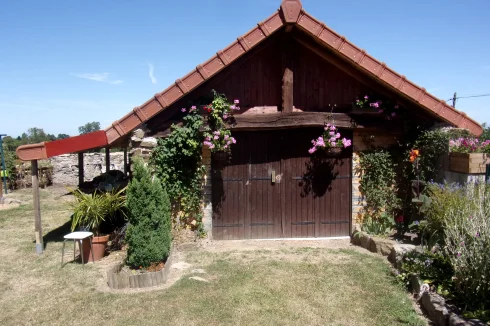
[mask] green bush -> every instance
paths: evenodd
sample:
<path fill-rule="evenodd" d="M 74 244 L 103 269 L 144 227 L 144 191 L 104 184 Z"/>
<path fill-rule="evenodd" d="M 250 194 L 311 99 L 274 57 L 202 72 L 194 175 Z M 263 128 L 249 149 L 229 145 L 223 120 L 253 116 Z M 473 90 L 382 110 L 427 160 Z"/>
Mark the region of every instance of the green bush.
<path fill-rule="evenodd" d="M 382 149 L 376 149 L 374 150 L 360 153 L 360 183 L 359 188 L 366 203 L 362 211 L 363 216 L 362 229 L 371 234 L 376 235 L 388 233 L 387 228 L 392 228 L 394 225 L 394 217 L 401 206 L 401 202 L 397 195 L 396 168 L 397 165 L 392 155 L 389 151 Z"/>
<path fill-rule="evenodd" d="M 161 179 L 168 193 L 172 207 L 172 211 L 175 217 L 180 214 L 179 219 L 175 218 L 176 222 L 180 222 L 180 226 L 184 227 L 195 223 L 198 235 L 204 236 L 204 230 L 202 224 L 202 212 L 201 208 L 202 192 L 202 178 L 205 171 L 201 156 L 202 148 L 202 136 L 200 130 L 203 124 L 202 118 L 196 110 L 189 111 L 191 112 L 184 117 L 182 126 L 172 126 L 172 131 L 168 138 L 158 139 L 158 145 L 154 149 L 150 161 L 152 166 L 155 170 L 156 175 Z"/>
<path fill-rule="evenodd" d="M 431 199 L 431 202 L 425 211 L 425 220 L 421 221 L 419 225 L 419 230 L 424 244 L 431 248 L 435 245 L 444 246 L 445 242 L 444 230 L 447 218 L 451 218 L 447 213 L 448 211 L 456 209 L 464 204 L 466 200 L 465 195 L 465 188 L 457 184 L 443 184 L 429 183 L 426 192 Z"/>
<path fill-rule="evenodd" d="M 452 277 L 454 272 L 449 258 L 440 252 L 430 251 L 425 251 L 422 253 L 416 251 L 412 251 L 404 255 L 401 268 L 402 272 L 408 274 L 414 274 L 419 276 L 424 282 L 434 286 L 437 292 L 446 294 L 452 287 Z"/>
<path fill-rule="evenodd" d="M 134 166 L 133 178 L 129 185 L 127 192 L 127 205 L 129 213 L 129 225 L 127 231 L 126 239 L 128 246 L 127 264 L 134 267 L 148 267 L 153 263 L 158 263 L 166 260 L 169 256 L 171 243 L 171 223 L 170 202 L 166 192 L 157 178 L 152 178 L 150 172 L 141 159 L 135 159 Z"/>
<path fill-rule="evenodd" d="M 490 190 L 490 184 L 468 184 L 463 188 L 464 196 L 454 205 L 448 205 L 443 214 L 446 251 L 454 270 L 455 296 L 470 310 L 490 310 L 490 304 Z"/>
<path fill-rule="evenodd" d="M 375 218 L 369 214 L 365 214 L 363 220 L 361 227 L 361 230 L 371 235 L 386 235 L 390 233 L 396 225 L 396 224 L 392 216 L 387 214 L 383 213 Z"/>

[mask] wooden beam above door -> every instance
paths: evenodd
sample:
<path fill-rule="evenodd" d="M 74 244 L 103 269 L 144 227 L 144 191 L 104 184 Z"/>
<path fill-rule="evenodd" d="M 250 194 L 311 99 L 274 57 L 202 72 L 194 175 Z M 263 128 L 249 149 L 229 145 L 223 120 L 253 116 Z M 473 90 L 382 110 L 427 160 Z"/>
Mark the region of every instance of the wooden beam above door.
<path fill-rule="evenodd" d="M 392 121 L 388 122 L 380 117 L 368 117 L 341 113 L 315 112 L 293 112 L 289 113 L 283 112 L 278 113 L 264 114 L 253 114 L 235 115 L 234 119 L 234 123 L 229 126 L 232 130 L 265 130 L 312 127 L 323 127 L 326 123 L 335 124 L 338 128 L 349 129 L 378 130 L 382 124 L 384 129 L 395 134 L 403 133 L 404 128 L 400 121 Z"/>

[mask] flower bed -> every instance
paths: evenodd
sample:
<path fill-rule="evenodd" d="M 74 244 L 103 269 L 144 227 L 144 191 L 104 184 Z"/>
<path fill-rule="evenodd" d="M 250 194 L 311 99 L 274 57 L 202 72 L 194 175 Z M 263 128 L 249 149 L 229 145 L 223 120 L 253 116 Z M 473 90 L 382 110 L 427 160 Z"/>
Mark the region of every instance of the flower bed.
<path fill-rule="evenodd" d="M 448 303 L 446 299 L 440 295 L 431 291 L 431 287 L 415 274 L 406 275 L 406 281 L 414 294 L 420 305 L 426 313 L 430 320 L 439 326 L 461 326 L 465 325 L 482 326 L 487 324 L 477 319 L 467 319 L 458 314 L 458 309 L 453 305 Z M 403 270 L 403 261 L 414 255 L 418 255 L 416 250 L 416 246 L 407 244 L 401 244 L 382 238 L 372 237 L 366 233 L 357 231 L 352 234 L 351 241 L 354 245 L 360 246 L 370 251 L 387 257 L 397 270 L 396 274 L 401 275 L 399 270 Z M 430 261 L 426 260 L 420 263 L 427 267 Z"/>

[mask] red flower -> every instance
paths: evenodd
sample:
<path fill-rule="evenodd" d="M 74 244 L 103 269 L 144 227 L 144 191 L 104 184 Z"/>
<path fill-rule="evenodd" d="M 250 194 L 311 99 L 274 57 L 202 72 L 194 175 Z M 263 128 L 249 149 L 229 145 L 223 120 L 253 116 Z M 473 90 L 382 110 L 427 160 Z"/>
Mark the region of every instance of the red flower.
<path fill-rule="evenodd" d="M 404 221 L 404 217 L 400 215 L 400 216 L 397 217 L 396 220 L 397 223 L 403 223 Z"/>

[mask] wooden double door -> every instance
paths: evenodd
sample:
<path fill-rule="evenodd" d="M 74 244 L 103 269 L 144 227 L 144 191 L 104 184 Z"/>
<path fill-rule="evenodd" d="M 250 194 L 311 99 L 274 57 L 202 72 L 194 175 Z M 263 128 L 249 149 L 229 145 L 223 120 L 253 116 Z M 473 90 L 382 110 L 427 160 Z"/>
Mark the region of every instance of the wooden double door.
<path fill-rule="evenodd" d="M 231 159 L 225 167 L 219 167 L 214 157 L 212 163 L 213 233 L 213 238 L 217 240 L 328 237 L 349 236 L 351 223 L 351 161 L 352 153 L 350 148 L 335 156 L 322 153 L 312 156 L 307 152 L 311 146 L 311 140 L 317 138 L 323 131 L 318 128 L 307 128 L 272 131 L 233 132 L 237 142 L 233 147 Z"/>

